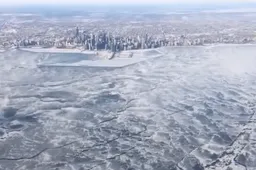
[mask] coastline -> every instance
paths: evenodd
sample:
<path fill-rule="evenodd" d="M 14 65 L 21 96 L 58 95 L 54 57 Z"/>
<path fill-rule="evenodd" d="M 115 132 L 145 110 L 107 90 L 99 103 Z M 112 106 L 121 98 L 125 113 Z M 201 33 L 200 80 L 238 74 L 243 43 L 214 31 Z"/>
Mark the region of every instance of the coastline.
<path fill-rule="evenodd" d="M 107 54 L 108 52 L 109 54 L 112 53 L 106 50 L 98 51 L 83 50 L 76 48 L 71 49 L 65 48 L 53 48 L 55 47 L 49 48 L 37 47 L 34 47 L 30 48 L 19 48 L 19 50 L 30 52 L 39 53 L 70 53 L 89 54 L 94 54 L 103 53 Z M 190 48 L 199 47 L 209 47 L 228 46 L 255 46 L 256 44 L 256 43 L 240 44 L 236 43 L 232 44 L 218 43 L 216 43 L 214 44 L 197 45 L 193 46 L 166 46 L 157 48 L 141 49 L 128 50 L 119 52 L 119 53 L 126 52 L 136 52 L 156 50 L 167 47 L 168 48 L 187 48 L 192 47 Z M 0 52 L 4 52 L 7 50 L 1 50 L 0 48 Z"/>
<path fill-rule="evenodd" d="M 82 50 L 75 48 L 71 49 L 65 48 L 49 48 L 37 47 L 33 47 L 31 48 L 19 48 L 19 50 L 31 52 L 40 53 L 77 53 L 92 54 L 96 54 L 102 52 L 106 52 L 110 53 L 106 50 L 98 51 Z M 150 49 L 152 48 L 146 49 L 138 49 L 122 51 L 120 52 L 134 52 L 147 51 L 156 50 L 164 47 L 159 47 L 161 48 L 154 48 Z M 169 47 L 171 47 L 170 45 Z"/>
<path fill-rule="evenodd" d="M 164 56 L 163 55 L 163 53 L 159 52 L 159 54 L 153 55 L 147 55 L 143 54 L 143 51 L 139 51 L 141 52 L 135 52 L 133 53 L 133 57 L 129 58 L 130 57 L 126 57 L 128 53 L 120 53 L 119 56 L 115 57 L 111 60 L 105 59 L 107 60 L 86 60 L 75 63 L 69 63 L 71 64 L 65 63 L 46 64 L 40 64 L 37 66 L 41 67 L 45 67 L 43 66 L 50 67 L 92 67 L 111 68 L 120 68 L 135 64 L 145 61 L 146 61 L 149 59 L 153 59 Z M 151 49 L 154 51 L 155 51 L 155 49 Z"/>
<path fill-rule="evenodd" d="M 71 49 L 67 49 L 49 48 L 45 48 L 37 47 L 35 48 L 19 48 L 19 50 L 28 52 L 37 53 L 42 53 L 63 54 L 81 54 L 90 55 L 94 55 L 100 58 L 101 59 L 110 60 L 109 57 L 114 53 L 105 50 L 101 51 L 91 51 L 87 50 Z M 143 52 L 156 51 L 160 54 L 162 53 L 158 50 L 161 48 L 155 48 L 153 49 L 141 49 L 133 50 L 121 51 L 116 53 L 114 58 L 112 59 L 111 60 L 115 60 L 121 58 L 119 59 L 131 58 L 135 57 L 135 55 L 132 56 L 134 57 L 129 57 L 130 53 L 134 54 L 139 55 L 137 54 L 144 55 Z"/>
<path fill-rule="evenodd" d="M 39 53 L 75 53 L 90 54 L 95 54 L 98 52 L 96 51 L 83 50 L 75 49 L 67 49 L 51 48 L 45 48 L 37 47 L 35 48 L 19 48 L 19 50 L 30 52 Z"/>
<path fill-rule="evenodd" d="M 222 47 L 252 47 L 256 46 L 256 44 L 208 44 L 210 45 L 196 46 L 170 46 L 150 49 L 146 49 L 130 50 L 117 52 L 114 57 L 110 59 L 110 56 L 114 54 L 113 53 L 105 50 L 101 51 L 88 51 L 76 49 L 68 49 L 46 48 L 22 48 L 18 50 L 20 50 L 38 53 L 57 53 L 62 54 L 60 53 L 81 54 L 91 54 L 96 56 L 100 59 L 94 60 L 85 60 L 73 63 L 67 63 L 59 62 L 52 64 L 42 63 L 37 66 L 45 66 L 50 67 L 48 66 L 59 67 L 98 67 L 115 68 L 119 68 L 135 64 L 146 60 L 151 59 L 157 58 L 163 56 L 165 53 L 165 48 L 175 49 L 176 48 L 202 48 L 202 47 L 207 49 L 209 48 Z"/>

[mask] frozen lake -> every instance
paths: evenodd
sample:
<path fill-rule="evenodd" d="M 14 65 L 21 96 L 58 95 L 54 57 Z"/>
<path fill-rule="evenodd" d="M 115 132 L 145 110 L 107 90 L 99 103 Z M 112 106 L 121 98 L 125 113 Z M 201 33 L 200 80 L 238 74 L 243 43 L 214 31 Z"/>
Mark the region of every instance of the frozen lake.
<path fill-rule="evenodd" d="M 256 164 L 256 129 L 255 125 L 256 93 L 256 46 L 210 46 L 208 47 L 182 47 L 161 49 L 164 56 L 121 68 L 89 68 L 82 65 L 77 67 L 71 63 L 78 63 L 85 59 L 80 56 L 71 57 L 54 56 L 50 57 L 43 54 L 15 51 L 0 53 L 0 170 L 25 170 L 29 169 L 42 170 L 48 169 L 57 170 L 85 170 L 89 169 L 102 170 L 198 170 L 208 169 L 225 170 L 229 168 L 236 170 L 255 170 Z M 38 64 L 47 63 L 52 66 L 38 67 Z"/>

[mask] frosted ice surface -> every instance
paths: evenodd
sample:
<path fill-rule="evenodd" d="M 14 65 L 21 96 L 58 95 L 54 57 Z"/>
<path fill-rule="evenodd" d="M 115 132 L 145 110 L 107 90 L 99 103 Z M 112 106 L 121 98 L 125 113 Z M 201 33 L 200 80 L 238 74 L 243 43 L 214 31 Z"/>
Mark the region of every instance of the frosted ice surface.
<path fill-rule="evenodd" d="M 73 169 L 82 170 L 90 169 L 115 170 L 144 170 L 199 170 L 203 169 L 214 170 L 254 170 L 256 166 L 256 129 L 255 125 L 256 57 L 256 46 L 214 46 L 212 47 L 182 47 L 160 49 L 165 54 L 161 57 L 156 58 L 125 67 L 116 69 L 112 68 L 85 68 L 81 60 L 77 68 L 77 61 L 69 60 L 61 61 L 61 56 L 50 61 L 52 66 L 38 67 L 38 63 L 49 62 L 49 57 L 44 54 L 15 51 L 9 51 L 0 54 L 0 169 L 8 170 L 19 169 L 34 169 L 38 170 L 53 169 L 69 170 Z M 151 54 L 145 52 L 144 57 Z"/>

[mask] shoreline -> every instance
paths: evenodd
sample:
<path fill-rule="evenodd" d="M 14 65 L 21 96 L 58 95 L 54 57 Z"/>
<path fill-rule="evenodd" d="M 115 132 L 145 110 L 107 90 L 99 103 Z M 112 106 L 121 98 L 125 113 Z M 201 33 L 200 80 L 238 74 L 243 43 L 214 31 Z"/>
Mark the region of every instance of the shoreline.
<path fill-rule="evenodd" d="M 116 57 L 111 60 L 90 60 L 82 61 L 74 63 L 62 63 L 46 64 L 43 63 L 37 65 L 40 67 L 83 67 L 102 68 L 121 68 L 132 65 L 149 60 L 155 59 L 163 56 L 163 54 L 161 53 L 154 55 L 151 56 L 143 55 L 143 53 L 135 53 L 133 57 L 132 58 L 124 57 Z"/>
<path fill-rule="evenodd" d="M 35 53 L 39 53 L 58 54 L 81 54 L 90 55 L 94 55 L 100 58 L 100 59 L 104 59 L 109 60 L 109 58 L 112 54 L 113 53 L 106 50 L 100 51 L 78 50 L 80 49 L 67 49 L 49 48 L 43 48 L 37 47 L 35 48 L 19 48 L 18 50 Z M 116 52 L 115 57 L 112 59 L 110 60 L 113 60 L 117 58 L 130 58 L 128 57 L 130 53 L 141 54 L 145 52 L 152 51 L 157 51 L 160 53 L 162 53 L 158 50 L 162 48 L 161 46 L 161 48 L 145 49 L 132 50 L 128 50 L 124 51 Z"/>
<path fill-rule="evenodd" d="M 76 48 L 72 49 L 65 48 L 61 49 L 57 48 L 49 48 L 37 47 L 33 47 L 31 48 L 19 48 L 19 50 L 24 51 L 38 53 L 69 53 L 88 54 L 93 54 L 98 55 L 96 54 L 102 53 L 107 54 L 107 53 L 111 54 L 112 53 L 106 50 L 98 51 L 81 50 Z M 204 47 L 210 47 L 229 46 L 255 46 L 256 44 L 256 43 L 240 44 L 231 44 L 218 43 L 214 44 L 199 45 L 193 46 L 166 46 L 157 48 L 143 49 L 137 49 L 122 51 L 116 53 L 129 52 L 141 52 L 154 50 L 158 50 L 164 48 L 185 48 Z M 0 48 L 0 52 L 4 52 L 7 50 L 1 50 Z"/>
<path fill-rule="evenodd" d="M 93 51 L 87 50 L 81 50 L 76 48 L 72 49 L 67 49 L 69 48 L 64 49 L 56 48 L 46 48 L 40 47 L 37 47 L 33 48 L 18 48 L 18 50 L 31 52 L 40 53 L 74 53 L 91 54 L 95 54 L 104 52 L 105 53 L 112 53 L 106 50 Z M 127 50 L 118 52 L 116 53 L 129 52 L 142 52 L 146 51 L 157 50 L 165 47 L 159 47 L 161 48 L 155 48 L 143 49 L 139 49 Z M 168 47 L 167 45 L 166 47 Z M 169 47 L 171 47 L 170 45 Z"/>
<path fill-rule="evenodd" d="M 18 50 L 30 52 L 39 53 L 72 53 L 87 54 L 96 54 L 98 51 L 81 50 L 77 49 L 67 49 L 51 48 L 45 48 L 38 47 L 34 48 L 19 48 Z"/>

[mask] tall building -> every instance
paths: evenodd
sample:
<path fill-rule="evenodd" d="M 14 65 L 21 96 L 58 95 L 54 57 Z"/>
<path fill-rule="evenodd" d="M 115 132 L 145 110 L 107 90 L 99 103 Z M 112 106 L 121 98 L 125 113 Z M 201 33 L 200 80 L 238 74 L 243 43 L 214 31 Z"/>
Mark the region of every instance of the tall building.
<path fill-rule="evenodd" d="M 141 43 L 141 39 L 139 35 L 137 37 L 138 42 Z"/>
<path fill-rule="evenodd" d="M 114 48 L 116 48 L 114 43 L 112 43 L 111 46 L 111 52 L 116 52 L 116 49 Z"/>
<path fill-rule="evenodd" d="M 94 48 L 94 37 L 92 33 L 91 32 L 90 39 L 90 50 L 93 50 Z"/>
<path fill-rule="evenodd" d="M 75 37 L 78 37 L 79 35 L 79 29 L 80 28 L 76 27 L 76 32 Z"/>
<path fill-rule="evenodd" d="M 141 48 L 144 49 L 145 49 L 145 40 L 146 39 L 142 38 L 141 43 Z"/>

